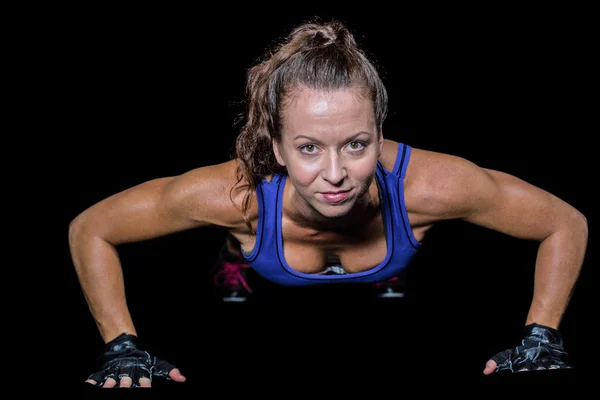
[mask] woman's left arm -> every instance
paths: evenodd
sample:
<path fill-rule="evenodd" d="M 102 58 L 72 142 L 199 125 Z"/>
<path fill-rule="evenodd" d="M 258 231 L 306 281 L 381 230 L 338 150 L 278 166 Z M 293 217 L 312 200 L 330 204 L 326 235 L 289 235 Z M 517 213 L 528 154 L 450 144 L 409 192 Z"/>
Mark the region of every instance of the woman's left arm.
<path fill-rule="evenodd" d="M 536 261 L 532 302 L 525 323 L 526 325 L 537 323 L 557 330 L 563 317 L 582 267 L 586 250 L 588 234 L 586 218 L 577 209 L 551 193 L 511 175 L 497 171 L 466 166 L 464 173 L 460 179 L 465 190 L 461 217 L 466 221 L 520 238 L 538 241 L 539 245 Z"/>
<path fill-rule="evenodd" d="M 499 352 L 487 361 L 483 373 L 487 375 L 503 370 L 514 372 L 545 369 L 568 368 L 572 367 L 560 333 L 558 329 L 571 297 L 584 262 L 588 237 L 587 220 L 580 211 L 556 196 L 538 187 L 506 173 L 477 167 L 467 162 L 456 169 L 450 204 L 463 220 L 520 238 L 539 242 L 535 268 L 533 296 L 523 329 L 520 342 L 516 347 Z"/>

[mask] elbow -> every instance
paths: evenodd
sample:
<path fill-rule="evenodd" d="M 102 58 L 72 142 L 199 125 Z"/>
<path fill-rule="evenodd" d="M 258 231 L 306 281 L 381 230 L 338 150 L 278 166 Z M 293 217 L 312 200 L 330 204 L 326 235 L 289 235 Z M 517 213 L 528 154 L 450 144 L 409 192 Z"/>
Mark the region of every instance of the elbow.
<path fill-rule="evenodd" d="M 93 232 L 98 231 L 98 226 L 94 227 L 91 221 L 94 221 L 96 219 L 90 217 L 87 212 L 84 211 L 71 220 L 68 227 L 68 238 L 70 247 L 73 248 L 80 242 L 83 236 L 88 236 L 93 234 Z"/>
<path fill-rule="evenodd" d="M 80 237 L 81 233 L 84 229 L 85 223 L 85 217 L 81 214 L 76 217 L 69 223 L 68 230 L 68 236 L 69 244 L 72 248 L 76 242 L 78 237 Z"/>
<path fill-rule="evenodd" d="M 574 216 L 573 219 L 575 226 L 577 226 L 578 231 L 580 231 L 583 235 L 587 243 L 587 240 L 589 232 L 588 227 L 588 223 L 587 219 L 583 213 L 579 211 L 576 211 Z"/>
<path fill-rule="evenodd" d="M 587 243 L 588 237 L 588 221 L 584 214 L 578 210 L 573 209 L 566 219 L 561 230 L 565 232 L 569 232 L 569 236 L 583 243 Z"/>

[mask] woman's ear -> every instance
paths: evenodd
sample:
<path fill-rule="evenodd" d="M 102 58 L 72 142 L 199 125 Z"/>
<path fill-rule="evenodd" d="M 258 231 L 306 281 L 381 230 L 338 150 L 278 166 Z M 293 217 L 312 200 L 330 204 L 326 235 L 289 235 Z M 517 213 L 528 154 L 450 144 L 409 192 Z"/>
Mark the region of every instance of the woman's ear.
<path fill-rule="evenodd" d="M 379 155 L 380 157 L 383 151 L 383 147 L 384 141 L 383 131 L 381 130 L 379 134 L 378 144 L 379 146 Z"/>
<path fill-rule="evenodd" d="M 277 139 L 273 139 L 272 143 L 273 149 L 274 154 L 277 161 L 280 165 L 284 167 L 286 165 L 280 151 L 280 143 Z"/>
<path fill-rule="evenodd" d="M 280 165 L 283 167 L 285 167 L 285 161 L 284 161 L 280 151 L 279 150 L 281 144 L 277 139 L 273 139 L 273 153 L 275 154 L 275 158 L 279 164 Z"/>

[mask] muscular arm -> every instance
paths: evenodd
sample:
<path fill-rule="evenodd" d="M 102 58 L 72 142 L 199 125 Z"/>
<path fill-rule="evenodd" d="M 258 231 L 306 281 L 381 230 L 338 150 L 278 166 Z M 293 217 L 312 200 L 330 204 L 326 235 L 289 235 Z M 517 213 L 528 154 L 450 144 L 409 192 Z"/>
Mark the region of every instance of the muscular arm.
<path fill-rule="evenodd" d="M 539 325 L 558 329 L 569 302 L 583 263 L 587 242 L 587 223 L 585 217 L 571 206 L 555 196 L 508 174 L 490 170 L 480 171 L 474 168 L 471 186 L 465 182 L 467 189 L 476 193 L 480 190 L 485 190 L 481 198 L 474 196 L 474 201 L 466 207 L 463 219 L 467 221 L 501 231 L 516 237 L 535 240 L 540 243 L 537 255 L 535 268 L 533 298 L 524 324 L 528 327 Z M 541 340 L 533 345 L 529 341 L 527 346 L 506 350 L 497 354 L 487 361 L 483 373 L 490 374 L 500 368 L 520 371 L 529 369 L 567 367 L 568 363 L 564 352 L 557 351 L 550 354 Z M 543 346 L 546 350 L 538 352 L 538 346 Z"/>
<path fill-rule="evenodd" d="M 557 329 L 561 321 L 570 299 L 583 262 L 587 243 L 587 224 L 584 216 L 570 205 L 553 195 L 537 187 L 531 185 L 513 176 L 496 171 L 486 170 L 474 173 L 481 176 L 472 183 L 485 190 L 484 196 L 467 209 L 464 216 L 466 221 L 491 228 L 519 238 L 535 240 L 540 242 L 536 260 L 533 298 L 525 324 L 536 323 Z"/>
<path fill-rule="evenodd" d="M 180 176 L 152 180 L 111 196 L 88 208 L 71 222 L 69 232 L 69 242 L 73 263 L 86 300 L 104 341 L 108 342 L 122 333 L 137 334 L 126 303 L 122 270 L 116 246 L 122 243 L 140 241 L 206 225 L 221 225 L 230 226 L 241 218 L 229 199 L 229 190 L 234 164 L 230 162 L 216 166 L 201 168 Z"/>
<path fill-rule="evenodd" d="M 430 216 L 432 220 L 456 218 L 519 238 L 538 241 L 540 245 L 536 259 L 533 298 L 525 324 L 536 323 L 557 329 L 565 312 L 582 265 L 587 244 L 587 225 L 585 217 L 575 208 L 548 192 L 506 173 L 481 168 L 464 159 L 430 152 L 415 151 L 415 171 L 425 171 L 417 176 L 413 185 L 414 204 L 420 204 L 417 214 Z"/>

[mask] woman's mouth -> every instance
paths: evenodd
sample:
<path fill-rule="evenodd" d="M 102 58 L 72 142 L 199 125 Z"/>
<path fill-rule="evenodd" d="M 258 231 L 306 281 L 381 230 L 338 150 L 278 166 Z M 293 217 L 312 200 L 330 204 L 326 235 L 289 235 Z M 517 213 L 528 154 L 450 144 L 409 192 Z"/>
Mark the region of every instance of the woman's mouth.
<path fill-rule="evenodd" d="M 328 192 L 322 192 L 321 194 L 326 202 L 331 203 L 338 203 L 342 201 L 348 197 L 349 193 L 349 191 L 332 191 Z"/>

